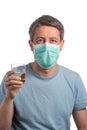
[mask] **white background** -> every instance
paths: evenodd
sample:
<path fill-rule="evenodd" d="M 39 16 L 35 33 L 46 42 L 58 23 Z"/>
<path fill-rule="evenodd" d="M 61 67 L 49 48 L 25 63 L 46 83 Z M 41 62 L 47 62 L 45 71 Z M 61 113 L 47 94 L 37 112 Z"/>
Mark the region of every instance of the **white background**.
<path fill-rule="evenodd" d="M 86 70 L 87 64 L 86 60 L 87 52 L 87 45 L 86 47 L 87 41 L 87 13 L 87 7 L 86 0 L 42 0 L 44 1 L 38 0 L 4 0 L 0 1 L 0 83 L 4 75 L 10 68 L 10 64 L 19 62 L 23 63 L 27 63 L 33 61 L 33 54 L 30 49 L 28 45 L 29 36 L 28 35 L 28 30 L 30 25 L 35 19 L 44 14 L 48 14 L 53 16 L 59 19 L 63 24 L 65 28 L 65 35 L 64 40 L 65 38 L 65 44 L 62 52 L 61 53 L 59 60 L 59 64 L 63 65 L 73 70 L 78 72 L 81 76 L 83 80 L 86 87 L 87 89 L 87 68 Z M 76 130 L 76 129 L 75 125 L 71 117 L 71 130 Z"/>

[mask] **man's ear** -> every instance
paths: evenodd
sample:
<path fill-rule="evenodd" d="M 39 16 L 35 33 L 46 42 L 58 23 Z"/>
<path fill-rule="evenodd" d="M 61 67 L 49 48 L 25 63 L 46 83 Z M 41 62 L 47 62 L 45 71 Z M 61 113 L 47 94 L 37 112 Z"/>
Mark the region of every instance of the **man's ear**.
<path fill-rule="evenodd" d="M 64 44 L 65 41 L 63 39 L 60 44 L 60 51 L 62 51 Z"/>
<path fill-rule="evenodd" d="M 31 49 L 32 52 L 33 50 L 33 43 L 30 39 L 28 42 Z"/>

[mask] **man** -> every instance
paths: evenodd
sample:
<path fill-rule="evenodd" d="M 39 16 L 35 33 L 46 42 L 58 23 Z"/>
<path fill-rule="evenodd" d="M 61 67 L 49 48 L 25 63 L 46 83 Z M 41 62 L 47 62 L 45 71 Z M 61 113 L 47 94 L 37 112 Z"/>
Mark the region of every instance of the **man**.
<path fill-rule="evenodd" d="M 24 85 L 21 79 L 22 77 L 15 76 L 15 71 L 8 71 L 0 87 L 0 104 L 1 102 L 0 109 L 0 130 L 55 130 L 70 130 L 70 121 L 71 113 L 73 116 L 78 130 L 87 130 L 87 113 L 86 109 L 87 103 L 87 95 L 86 90 L 80 77 L 79 74 L 62 66 L 58 64 L 57 65 L 57 60 L 62 49 L 64 44 L 64 28 L 61 22 L 55 18 L 51 16 L 47 15 L 43 15 L 34 21 L 31 25 L 29 30 L 30 38 L 29 43 L 30 47 L 34 54 L 34 58 L 35 58 L 34 62 L 30 63 L 26 65 L 26 79 Z"/>

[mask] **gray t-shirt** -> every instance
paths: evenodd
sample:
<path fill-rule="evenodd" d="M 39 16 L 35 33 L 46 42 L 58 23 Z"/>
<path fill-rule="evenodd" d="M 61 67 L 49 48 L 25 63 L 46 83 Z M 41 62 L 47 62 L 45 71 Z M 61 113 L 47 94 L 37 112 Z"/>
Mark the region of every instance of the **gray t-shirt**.
<path fill-rule="evenodd" d="M 80 77 L 77 73 L 70 70 L 60 65 L 59 64 L 56 72 L 53 76 L 49 78 L 45 78 L 40 76 L 33 72 L 28 63 L 26 66 L 26 80 L 23 86 L 18 92 L 14 100 L 14 108 L 15 112 L 12 125 L 12 129 L 10 130 L 61 130 L 70 130 L 70 117 L 72 113 L 73 110 L 79 110 L 86 107 L 87 105 L 87 95 L 86 90 Z M 0 103 L 4 97 L 5 94 L 3 82 L 2 83 L 0 87 Z"/>

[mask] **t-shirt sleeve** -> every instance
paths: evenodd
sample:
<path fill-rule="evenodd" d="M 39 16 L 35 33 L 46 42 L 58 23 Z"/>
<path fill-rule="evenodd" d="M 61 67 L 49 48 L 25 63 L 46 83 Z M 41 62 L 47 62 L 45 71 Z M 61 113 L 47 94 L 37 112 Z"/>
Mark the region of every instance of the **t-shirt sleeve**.
<path fill-rule="evenodd" d="M 0 85 L 0 105 L 5 95 L 5 90 L 4 81 L 4 77 Z"/>
<path fill-rule="evenodd" d="M 74 110 L 79 110 L 87 107 L 87 92 L 82 80 L 80 76 L 79 77 L 78 73 L 75 81 L 75 91 L 76 89 L 75 93 L 76 91 L 75 97 Z"/>

